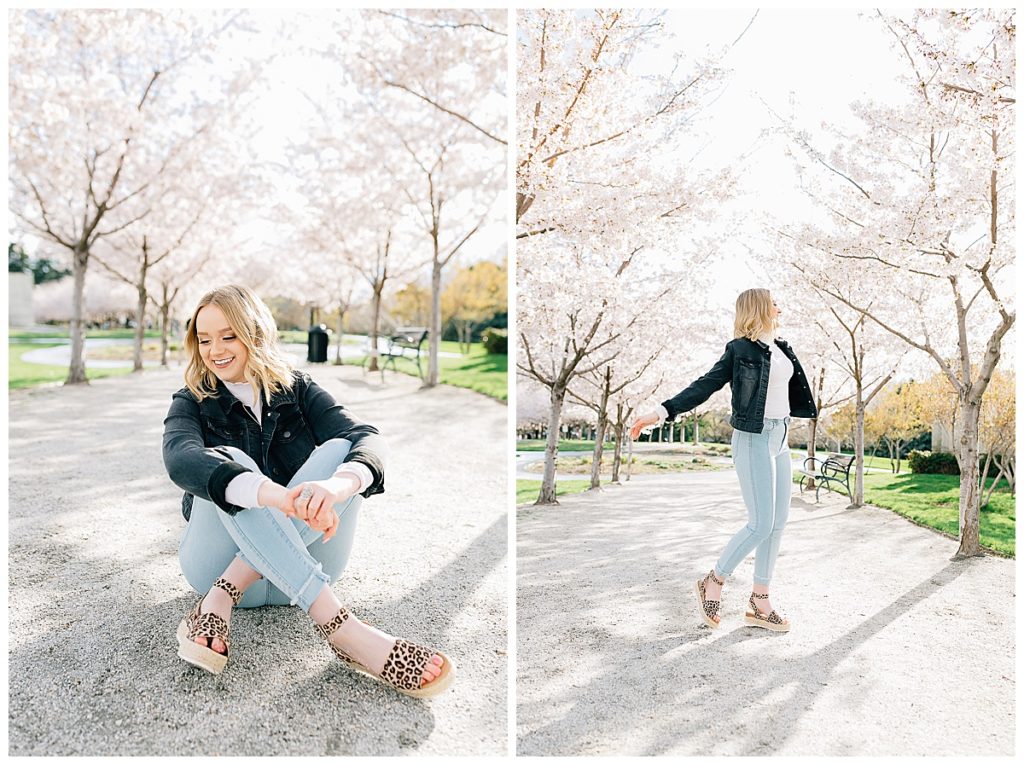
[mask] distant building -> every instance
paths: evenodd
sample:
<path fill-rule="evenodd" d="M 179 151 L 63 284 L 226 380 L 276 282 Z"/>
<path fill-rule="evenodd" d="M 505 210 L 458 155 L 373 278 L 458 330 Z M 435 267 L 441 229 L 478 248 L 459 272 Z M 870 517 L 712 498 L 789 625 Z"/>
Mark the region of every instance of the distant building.
<path fill-rule="evenodd" d="M 32 272 L 9 272 L 9 328 L 26 328 L 35 325 L 33 311 L 32 294 L 34 289 Z"/>

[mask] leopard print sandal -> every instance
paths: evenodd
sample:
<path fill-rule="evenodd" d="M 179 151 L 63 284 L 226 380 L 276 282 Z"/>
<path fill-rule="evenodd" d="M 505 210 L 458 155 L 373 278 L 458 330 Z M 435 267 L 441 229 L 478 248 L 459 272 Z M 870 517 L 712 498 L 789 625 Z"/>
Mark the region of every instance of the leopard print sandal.
<path fill-rule="evenodd" d="M 230 644 L 228 623 L 215 613 L 201 613 L 200 609 L 204 598 L 200 598 L 194 607 L 178 625 L 177 636 L 179 647 L 178 656 L 188 663 L 206 670 L 214 674 L 219 674 L 226 666 Z M 242 596 L 243 592 L 222 577 L 214 582 L 213 587 L 222 589 L 231 597 L 233 605 L 237 605 Z M 220 638 L 225 646 L 225 653 L 220 653 L 212 649 L 212 638 Z M 207 638 L 205 646 L 193 641 L 197 637 Z"/>
<path fill-rule="evenodd" d="M 790 624 L 788 620 L 783 618 L 773 609 L 770 614 L 765 614 L 758 609 L 755 603 L 755 599 L 759 600 L 768 599 L 768 593 L 762 594 L 752 593 L 749 602 L 749 607 L 745 615 L 745 620 L 748 625 L 758 626 L 772 631 L 783 632 L 788 632 L 790 628 Z"/>
<path fill-rule="evenodd" d="M 720 606 L 720 601 L 711 601 L 705 599 L 705 589 L 706 583 L 709 578 L 720 586 L 724 585 L 724 579 L 720 579 L 716 576 L 713 568 L 705 577 L 696 581 L 695 589 L 699 600 L 699 611 L 705 623 L 713 629 L 720 627 L 720 621 L 716 621 L 713 617 L 718 614 Z"/>
<path fill-rule="evenodd" d="M 450 658 L 438 650 L 430 649 L 402 639 L 397 639 L 385 662 L 383 670 L 377 675 L 338 648 L 329 638 L 348 618 L 355 618 L 344 608 L 340 608 L 335 617 L 323 625 L 315 625 L 316 631 L 328 644 L 339 660 L 349 668 L 381 682 L 406 695 L 419 698 L 428 698 L 438 695 L 449 687 L 454 679 L 455 667 Z M 422 672 L 433 654 L 441 655 L 443 663 L 440 675 L 426 685 L 421 685 Z"/>

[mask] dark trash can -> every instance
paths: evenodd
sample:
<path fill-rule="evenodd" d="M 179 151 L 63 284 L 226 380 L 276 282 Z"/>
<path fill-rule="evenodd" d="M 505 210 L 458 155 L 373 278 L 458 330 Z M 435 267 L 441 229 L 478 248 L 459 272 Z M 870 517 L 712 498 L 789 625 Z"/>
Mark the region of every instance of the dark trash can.
<path fill-rule="evenodd" d="M 322 324 L 311 326 L 308 332 L 308 344 L 307 361 L 313 363 L 323 363 L 327 361 L 328 341 L 328 335 L 326 326 Z"/>

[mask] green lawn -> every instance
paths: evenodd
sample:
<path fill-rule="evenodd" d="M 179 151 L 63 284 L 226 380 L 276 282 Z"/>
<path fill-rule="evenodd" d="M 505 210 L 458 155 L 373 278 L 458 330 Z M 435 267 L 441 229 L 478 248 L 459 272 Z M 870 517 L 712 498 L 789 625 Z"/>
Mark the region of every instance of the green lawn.
<path fill-rule="evenodd" d="M 559 440 L 558 445 L 559 451 L 593 451 L 596 442 L 592 440 Z M 518 440 L 516 447 L 517 451 L 544 451 L 546 447 L 546 442 L 542 440 Z M 614 442 L 606 441 L 604 447 L 609 452 L 614 450 Z"/>
<path fill-rule="evenodd" d="M 503 401 L 508 400 L 508 376 L 507 372 L 508 356 L 504 354 L 487 354 L 481 343 L 472 344 L 469 354 L 458 358 L 440 357 L 440 377 L 442 383 L 473 390 Z M 409 359 L 396 359 L 395 369 L 401 373 L 418 376 L 417 368 L 415 362 Z M 458 343 L 442 341 L 441 351 L 459 353 Z M 365 357 L 360 357 L 345 361 L 349 364 L 361 364 Z M 428 361 L 425 355 L 421 360 L 421 365 L 425 375 Z M 384 375 L 393 374 L 390 363 Z"/>
<path fill-rule="evenodd" d="M 21 340 L 39 338 L 61 338 L 68 339 L 70 335 L 68 328 L 55 326 L 44 332 L 35 332 L 19 330 L 9 332 L 9 340 Z M 134 339 L 134 329 L 116 329 L 110 330 L 86 329 L 85 336 L 90 339 Z M 160 339 L 161 335 L 158 330 L 149 330 L 145 332 L 145 338 Z"/>
<path fill-rule="evenodd" d="M 959 520 L 959 476 L 921 474 L 865 474 L 865 501 L 876 506 L 887 508 L 916 522 L 957 537 Z M 1015 498 L 1006 489 L 997 489 L 986 508 L 982 508 L 980 536 L 982 545 L 1004 555 L 1015 556 Z"/>
<path fill-rule="evenodd" d="M 532 503 L 536 501 L 542 484 L 542 480 L 529 480 L 517 479 L 516 484 L 516 504 Z M 563 480 L 556 483 L 556 496 L 583 492 L 589 489 L 590 480 Z"/>
<path fill-rule="evenodd" d="M 33 364 L 21 361 L 20 356 L 29 351 L 53 346 L 58 344 L 33 343 L 19 344 L 11 343 L 9 347 L 9 389 L 23 388 L 44 383 L 63 382 L 68 376 L 68 366 L 46 365 Z M 118 375 L 130 374 L 132 370 L 128 367 L 111 369 L 87 369 L 87 378 L 93 379 Z"/>

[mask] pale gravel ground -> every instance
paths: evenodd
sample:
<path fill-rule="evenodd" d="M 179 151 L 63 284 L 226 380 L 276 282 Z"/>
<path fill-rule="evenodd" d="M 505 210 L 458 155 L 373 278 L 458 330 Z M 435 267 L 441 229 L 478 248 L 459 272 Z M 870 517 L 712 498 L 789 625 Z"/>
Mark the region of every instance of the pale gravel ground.
<path fill-rule="evenodd" d="M 517 753 L 521 755 L 1013 755 L 1015 723 L 1015 561 L 991 556 L 951 562 L 957 543 L 874 506 L 847 511 L 845 497 L 816 506 L 795 496 L 772 587 L 773 603 L 794 623 L 790 634 L 775 634 L 743 624 L 753 567 L 752 554 L 724 586 L 722 626 L 712 632 L 699 618 L 692 583 L 709 569 L 729 537 L 747 521 L 734 473 L 730 472 L 668 476 L 562 499 L 559 507 L 520 506 L 517 515 Z"/>
<path fill-rule="evenodd" d="M 410 376 L 388 374 L 386 385 L 353 367 L 311 366 L 307 371 L 353 412 L 380 428 L 392 449 L 385 493 L 364 502 L 352 558 L 334 591 L 358 616 L 389 631 L 445 650 L 459 666 L 455 686 L 443 696 L 429 701 L 408 699 L 341 667 L 297 607 L 238 609 L 232 618 L 232 661 L 219 677 L 188 666 L 176 657 L 175 627 L 196 597 L 177 567 L 177 544 L 186 523 L 180 513 L 180 491 L 167 479 L 160 453 L 161 426 L 172 394 L 181 384 L 179 371 L 155 371 L 136 376 L 97 380 L 88 386 L 17 391 L 10 393 L 9 754 L 14 755 L 213 755 L 504 754 L 507 750 L 506 578 L 507 574 L 507 407 L 477 394 L 445 386 L 426 391 Z"/>

